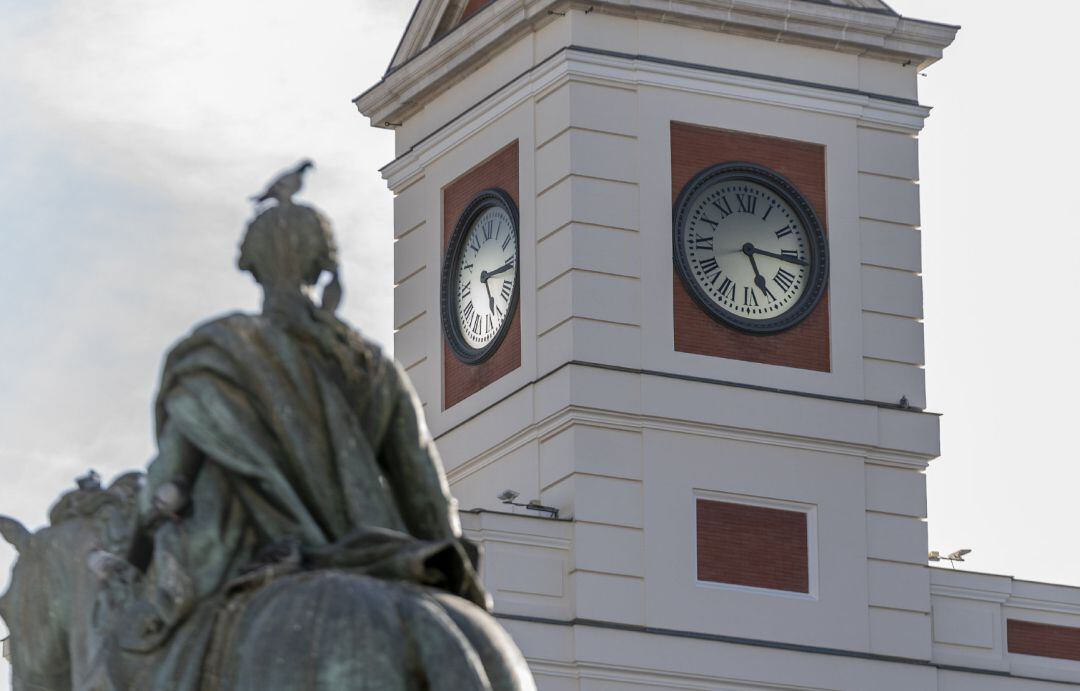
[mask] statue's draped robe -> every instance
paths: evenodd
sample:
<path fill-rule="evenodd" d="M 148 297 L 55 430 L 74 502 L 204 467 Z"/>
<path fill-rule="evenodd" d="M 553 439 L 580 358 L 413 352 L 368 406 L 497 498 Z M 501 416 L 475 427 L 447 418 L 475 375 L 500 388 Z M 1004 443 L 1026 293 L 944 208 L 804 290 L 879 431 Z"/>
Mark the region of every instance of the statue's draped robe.
<path fill-rule="evenodd" d="M 271 578 L 285 555 L 294 568 L 298 556 L 304 568 L 326 568 L 436 588 L 485 605 L 485 597 L 460 538 L 457 516 L 434 445 L 427 431 L 415 394 L 397 365 L 331 315 L 307 308 L 262 316 L 232 315 L 202 326 L 173 350 L 166 362 L 157 407 L 159 435 L 177 433 L 202 454 L 194 467 L 167 453 L 167 444 L 148 470 L 147 497 L 168 482 L 190 483 L 189 507 L 156 530 L 145 598 L 167 615 L 164 630 L 121 634 L 125 655 L 155 659 L 153 664 L 133 665 L 144 670 L 132 688 L 198 689 L 206 666 L 192 662 L 208 659 L 211 635 L 222 630 L 228 603 Z"/>

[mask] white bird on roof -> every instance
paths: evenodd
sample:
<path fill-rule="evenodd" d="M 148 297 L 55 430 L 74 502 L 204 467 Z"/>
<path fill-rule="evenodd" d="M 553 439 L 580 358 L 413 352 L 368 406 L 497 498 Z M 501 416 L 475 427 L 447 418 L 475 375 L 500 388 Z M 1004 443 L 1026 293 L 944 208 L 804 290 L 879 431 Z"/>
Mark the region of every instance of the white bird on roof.
<path fill-rule="evenodd" d="M 279 175 L 268 187 L 265 192 L 260 195 L 250 198 L 258 204 L 274 198 L 281 205 L 291 204 L 293 196 L 299 192 L 303 184 L 303 175 L 310 168 L 314 168 L 314 163 L 308 159 L 304 159 L 294 168 Z"/>

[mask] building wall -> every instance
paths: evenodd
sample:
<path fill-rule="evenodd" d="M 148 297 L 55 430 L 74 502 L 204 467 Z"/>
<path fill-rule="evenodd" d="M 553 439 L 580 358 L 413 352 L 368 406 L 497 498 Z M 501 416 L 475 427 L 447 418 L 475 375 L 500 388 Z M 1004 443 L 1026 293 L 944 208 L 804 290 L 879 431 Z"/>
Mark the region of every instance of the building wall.
<path fill-rule="evenodd" d="M 496 495 L 508 487 L 557 507 L 576 520 L 570 579 L 577 617 L 769 639 L 926 659 L 930 656 L 930 617 L 925 576 L 926 535 L 923 467 L 937 451 L 936 417 L 858 404 L 863 400 L 924 404 L 917 264 L 898 268 L 892 244 L 918 243 L 911 190 L 917 172 L 892 159 L 914 160 L 923 108 L 892 104 L 882 113 L 865 97 L 592 53 L 565 52 L 498 91 L 507 72 L 523 73 L 547 55 L 541 46 L 561 40 L 596 49 L 637 47 L 644 54 L 700 54 L 702 40 L 730 55 L 773 48 L 771 43 L 694 31 L 572 11 L 534 36 L 522 39 L 494 64 L 465 77 L 402 128 L 402 141 L 425 129 L 434 131 L 388 173 L 396 196 L 400 285 L 396 286 L 396 350 L 415 381 L 462 507 L 497 507 Z M 831 371 L 816 371 L 677 352 L 673 343 L 671 213 L 673 121 L 809 143 L 823 149 L 832 270 L 830 301 Z M 441 189 L 513 140 L 519 141 L 521 200 L 521 367 L 443 411 L 445 352 L 438 317 L 438 280 L 444 212 Z M 814 506 L 818 533 L 814 547 L 816 596 L 800 598 L 703 585 L 694 579 L 694 496 L 702 491 Z M 781 45 L 780 74 L 857 88 L 865 77 L 859 57 Z M 435 131 L 435 116 L 490 93 L 470 118 Z M 711 380 L 850 399 L 834 401 L 711 384 Z M 906 350 L 891 336 L 879 347 L 872 338 L 891 328 L 915 344 Z M 864 216 L 894 223 L 864 233 Z M 897 74 L 889 73 L 882 89 L 900 91 Z M 590 546 L 619 544 L 618 556 Z"/>
<path fill-rule="evenodd" d="M 461 507 L 489 511 L 465 515 L 469 533 L 489 547 L 484 572 L 502 617 L 528 656 L 543 689 L 1042 689 L 1068 660 L 1023 664 L 1003 646 L 1004 614 L 968 614 L 983 607 L 964 584 L 959 602 L 937 602 L 944 592 L 927 566 L 925 467 L 938 453 L 938 416 L 925 412 L 917 137 L 929 109 L 916 104 L 916 65 L 569 7 L 509 41 L 497 58 L 455 73 L 443 91 L 416 106 L 397 132 L 399 157 L 383 171 L 396 198 L 396 350 L 414 379 Z M 821 152 L 831 271 L 827 310 L 829 367 L 808 368 L 676 349 L 675 277 L 671 254 L 672 122 L 794 142 Z M 446 185 L 514 140 L 519 143 L 521 366 L 461 400 L 446 397 L 446 353 L 437 314 Z M 700 581 L 697 567 L 696 502 L 703 498 L 806 511 L 808 593 Z M 559 522 L 498 514 L 497 495 L 507 487 L 561 510 Z"/>
<path fill-rule="evenodd" d="M 707 630 L 687 630 L 651 623 L 650 628 L 582 616 L 598 600 L 620 598 L 618 591 L 574 587 L 575 551 L 586 550 L 596 559 L 610 564 L 625 560 L 625 548 L 620 542 L 591 539 L 582 523 L 492 512 L 470 512 L 462 515 L 466 534 L 486 548 L 482 574 L 494 597 L 497 616 L 525 652 L 542 691 L 689 689 L 729 690 L 804 689 L 839 691 L 1053 691 L 1080 687 L 1080 662 L 1009 653 L 1006 622 L 1012 618 L 1080 628 L 1080 589 L 1019 581 L 1005 577 L 920 567 L 921 576 L 933 585 L 933 653 L 927 660 L 858 652 L 832 647 L 828 638 L 789 646 L 780 639 L 754 637 L 761 630 L 736 626 L 748 613 L 737 608 L 719 613 Z M 753 619 L 770 619 L 766 610 L 752 613 Z M 730 628 L 742 635 L 725 635 Z M 900 589 L 917 588 L 909 582 Z"/>

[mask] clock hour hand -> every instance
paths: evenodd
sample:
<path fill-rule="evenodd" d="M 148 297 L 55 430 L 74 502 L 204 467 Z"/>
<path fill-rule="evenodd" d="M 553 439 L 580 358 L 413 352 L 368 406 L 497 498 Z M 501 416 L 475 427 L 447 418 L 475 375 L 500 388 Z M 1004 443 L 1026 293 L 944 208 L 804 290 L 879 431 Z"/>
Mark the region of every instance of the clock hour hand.
<path fill-rule="evenodd" d="M 802 266 L 808 266 L 808 262 L 799 258 L 758 249 L 749 244 L 751 254 L 756 254 L 765 256 L 788 262 Z M 746 252 L 745 245 L 744 247 L 744 252 Z"/>
<path fill-rule="evenodd" d="M 508 263 L 492 271 L 481 271 L 481 281 L 485 283 L 492 277 L 513 268 L 513 263 Z"/>
<path fill-rule="evenodd" d="M 484 277 L 482 272 L 482 281 L 484 284 L 489 300 L 489 310 L 492 315 L 496 314 L 495 313 L 495 302 L 490 290 L 490 286 L 487 282 L 486 277 Z"/>
<path fill-rule="evenodd" d="M 742 246 L 742 251 L 749 259 L 755 275 L 754 283 L 761 290 L 767 292 L 766 280 L 759 270 L 754 255 L 757 251 L 751 243 L 747 243 Z"/>

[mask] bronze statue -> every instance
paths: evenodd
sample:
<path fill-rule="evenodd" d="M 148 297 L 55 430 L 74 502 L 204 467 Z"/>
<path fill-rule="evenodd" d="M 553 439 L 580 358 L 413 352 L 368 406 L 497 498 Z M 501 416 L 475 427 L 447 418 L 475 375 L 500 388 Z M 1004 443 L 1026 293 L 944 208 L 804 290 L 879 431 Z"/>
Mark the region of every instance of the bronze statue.
<path fill-rule="evenodd" d="M 0 519 L 0 533 L 20 551 L 9 592 L 0 601 L 0 614 L 9 625 L 15 689 L 292 691 L 300 689 L 406 691 L 524 691 L 536 688 L 516 646 L 488 613 L 490 601 L 476 574 L 477 550 L 463 538 L 439 457 L 405 373 L 334 314 L 341 297 L 335 246 L 328 221 L 315 209 L 282 199 L 251 222 L 241 249 L 240 267 L 253 274 L 265 292 L 263 313 L 228 315 L 200 326 L 167 356 L 156 407 L 158 454 L 144 475 L 128 474 L 104 489 L 93 475 L 53 507 L 50 526 L 33 535 L 12 519 Z M 323 274 L 333 276 L 317 303 L 312 292 Z"/>

